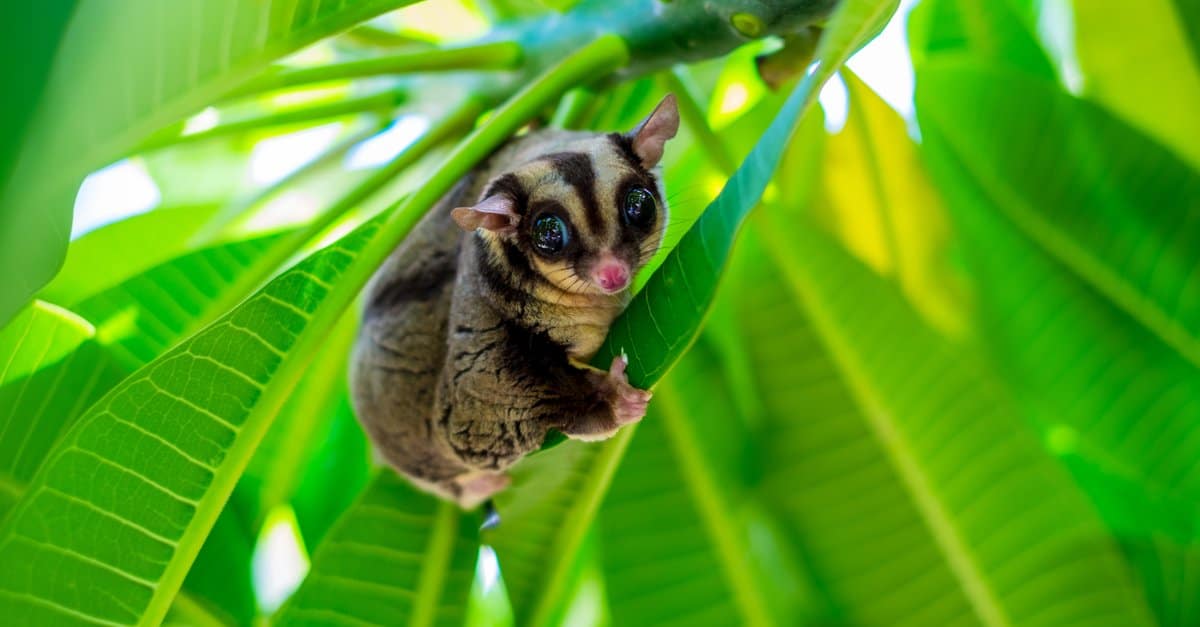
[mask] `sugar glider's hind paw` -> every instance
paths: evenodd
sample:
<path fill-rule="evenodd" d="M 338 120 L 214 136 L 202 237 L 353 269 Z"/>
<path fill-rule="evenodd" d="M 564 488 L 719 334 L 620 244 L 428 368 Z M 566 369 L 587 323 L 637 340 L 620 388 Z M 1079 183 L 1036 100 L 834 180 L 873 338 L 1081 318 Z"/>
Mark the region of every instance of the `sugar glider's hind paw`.
<path fill-rule="evenodd" d="M 484 473 L 474 474 L 456 479 L 459 490 L 458 502 L 461 507 L 468 510 L 473 509 L 510 485 L 511 480 L 506 474 L 486 472 Z"/>

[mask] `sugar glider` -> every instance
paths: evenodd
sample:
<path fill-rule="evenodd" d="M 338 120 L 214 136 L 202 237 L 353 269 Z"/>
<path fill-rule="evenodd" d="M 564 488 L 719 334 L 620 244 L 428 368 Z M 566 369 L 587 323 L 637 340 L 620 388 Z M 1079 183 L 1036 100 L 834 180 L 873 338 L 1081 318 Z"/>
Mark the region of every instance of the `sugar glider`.
<path fill-rule="evenodd" d="M 351 389 L 356 414 L 382 457 L 420 488 L 471 509 L 508 485 L 506 469 L 540 445 L 550 428 L 581 440 L 600 440 L 643 417 L 651 393 L 633 388 L 625 378 L 625 362 L 618 357 L 606 372 L 585 365 L 601 345 L 613 320 L 627 304 L 632 276 L 658 250 L 669 214 L 657 168 L 667 141 L 677 133 L 679 118 L 675 99 L 670 94 L 629 134 L 538 130 L 513 139 L 475 169 L 431 210 L 377 272 L 366 289 L 364 314 L 351 362 Z"/>

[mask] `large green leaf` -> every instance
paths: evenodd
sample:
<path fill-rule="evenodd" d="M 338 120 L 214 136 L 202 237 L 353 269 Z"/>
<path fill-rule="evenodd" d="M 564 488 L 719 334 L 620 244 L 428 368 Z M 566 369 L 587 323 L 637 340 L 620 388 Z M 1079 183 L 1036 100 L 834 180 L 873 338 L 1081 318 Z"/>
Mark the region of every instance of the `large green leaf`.
<path fill-rule="evenodd" d="M 1196 385 L 1198 368 L 1132 313 L 1076 271 L 1072 260 L 1056 255 L 1010 211 L 1011 196 L 1000 194 L 964 158 L 938 122 L 926 124 L 926 150 L 938 180 L 952 202 L 957 225 L 969 247 L 971 265 L 981 285 L 982 320 L 990 331 L 986 339 L 1055 453 L 1063 455 L 1124 546 L 1154 608 L 1163 624 L 1183 624 L 1197 612 L 1190 595 L 1179 592 L 1200 563 L 1195 540 L 1199 518 L 1195 507 L 1200 481 L 1194 462 L 1200 454 L 1200 390 Z M 1109 198 L 1131 198 L 1130 189 L 1158 195 L 1155 208 L 1171 207 L 1170 186 L 1156 187 L 1170 168 L 1133 176 L 1138 171 L 1113 167 L 1113 178 L 1106 181 Z M 1168 265 L 1170 255 L 1191 252 L 1154 253 L 1163 239 L 1147 235 L 1123 262 L 1136 267 L 1136 255 L 1158 256 Z M 1056 204 L 1039 204 L 1028 207 L 1047 217 L 1062 213 Z M 1071 145 L 1050 144 L 1062 161 L 1074 158 Z M 1099 133 L 1094 141 L 1134 136 L 1128 129 L 1117 134 Z M 1011 151 L 1033 139 L 1015 132 Z M 1178 288 L 1194 290 L 1194 281 L 1185 273 Z M 1078 112 L 1074 119 L 1087 123 L 1090 116 Z M 1159 215 L 1140 210 L 1142 217 Z M 1068 175 L 1046 172 L 1047 177 Z M 1055 196 L 1070 199 L 1071 193 Z"/>
<path fill-rule="evenodd" d="M 478 550 L 479 517 L 462 513 L 457 506 L 418 492 L 388 468 L 378 474 L 345 517 L 341 518 L 314 555 L 311 573 L 276 619 L 283 625 L 397 625 L 454 627 L 463 623 Z"/>
<path fill-rule="evenodd" d="M 841 4 L 832 18 L 817 55 L 821 65 L 796 88 L 776 118 L 714 202 L 705 211 L 613 325 L 607 339 L 593 363 L 605 368 L 617 354 L 628 352 L 630 381 L 636 386 L 650 388 L 688 348 L 699 329 L 713 297 L 725 261 L 740 224 L 755 205 L 770 180 L 802 111 L 815 99 L 818 90 L 848 56 L 894 12 L 897 3 L 887 0 L 850 0 Z M 504 523 L 485 539 L 496 547 L 518 624 L 537 625 L 549 619 L 562 602 L 563 578 L 607 488 L 616 465 L 635 430 L 627 427 L 602 446 L 571 442 L 531 456 L 514 469 L 514 487 L 497 499 Z M 531 528 L 550 533 L 550 542 L 529 542 Z"/>
<path fill-rule="evenodd" d="M 287 236 L 281 233 L 203 248 L 159 265 L 72 305 L 74 309 L 98 327 L 100 338 L 131 371 L 151 361 L 177 342 L 226 311 L 252 289 L 263 273 L 260 263 L 272 261 L 267 253 L 281 244 L 288 245 Z"/>
<path fill-rule="evenodd" d="M 915 7 L 909 17 L 909 42 L 915 64 L 919 66 L 927 60 L 940 56 L 971 56 L 997 67 L 1011 66 L 1048 78 L 1055 77 L 1055 70 L 1036 36 L 1027 11 L 1021 11 L 1017 4 L 1030 0 L 924 0 Z"/>
<path fill-rule="evenodd" d="M 349 310 L 330 332 L 324 345 L 322 358 L 313 362 L 280 412 L 275 424 L 258 447 L 231 500 L 246 518 L 245 525 L 258 530 L 273 509 L 290 501 L 304 480 L 310 481 L 308 498 L 335 508 L 338 502 L 344 507 L 357 496 L 357 489 L 365 483 L 368 458 L 363 445 L 361 432 L 355 435 L 361 445 L 347 447 L 347 441 L 326 442 L 343 407 L 348 403 L 346 374 L 349 355 L 358 324 L 357 311 Z M 337 454 L 344 467 L 328 468 L 319 456 Z M 330 524 L 341 512 L 340 508 L 328 514 L 324 525 Z M 311 473 L 318 473 L 326 481 L 316 481 Z M 358 464 L 351 463 L 357 451 Z M 337 445 L 336 452 L 330 450 L 332 443 Z"/>
<path fill-rule="evenodd" d="M 1117 114 L 1181 156 L 1193 168 L 1200 169 L 1200 144 L 1192 139 L 1200 135 L 1200 117 L 1190 113 L 1200 109 L 1200 60 L 1189 38 L 1189 29 L 1197 29 L 1197 25 L 1187 21 L 1200 18 L 1200 5 L 1190 0 L 1142 0 L 1135 11 L 1128 11 L 1125 5 L 1115 0 L 1075 0 L 1072 4 L 1074 21 L 1075 53 L 1082 73 L 1084 94 Z M 1189 1 L 1193 4 L 1191 16 L 1179 12 Z M 1169 91 L 1169 97 L 1164 97 L 1163 88 Z"/>
<path fill-rule="evenodd" d="M 923 125 L 937 130 L 971 177 L 994 200 L 996 208 L 1024 234 L 1193 364 L 1200 366 L 1200 286 L 1193 274 L 1200 261 L 1200 174 L 1168 152 L 1090 103 L 1063 94 L 1054 84 L 1016 73 L 990 70 L 967 62 L 928 64 L 922 71 L 918 95 Z"/>
<path fill-rule="evenodd" d="M 105 226 L 88 233 L 71 243 L 61 270 L 39 293 L 39 298 L 68 306 L 122 282 L 153 267 L 183 254 L 191 248 L 192 238 L 219 210 L 219 205 L 167 207 L 134 216 Z"/>
<path fill-rule="evenodd" d="M 0 531 L 0 560 L 13 566 L 0 573 L 0 605 L 6 614 L 26 623 L 49 624 L 68 618 L 130 623 L 159 621 L 259 439 L 322 338 L 319 333 L 330 326 L 356 291 L 344 274 L 379 226 L 377 219 L 282 274 L 241 306 L 126 379 L 90 409 L 59 442 Z"/>
<path fill-rule="evenodd" d="M 68 27 L 72 15 L 79 0 L 48 0 L 35 4 L 7 3 L 0 7 L 0 58 L 21 59 L 21 63 L 7 63 L 0 71 L 0 84 L 5 85 L 5 98 L 0 104 L 0 136 L 7 139 L 0 147 L 0 187 L 4 184 L 20 152 L 21 140 L 36 112 L 46 86 L 56 51 Z"/>
<path fill-rule="evenodd" d="M 316 434 L 322 444 L 309 459 L 290 497 L 300 534 L 307 546 L 317 547 L 339 517 L 349 506 L 367 483 L 370 471 L 368 443 L 347 396 L 343 394 L 337 397 L 333 406 L 325 410 L 333 413 L 324 431 Z"/>
<path fill-rule="evenodd" d="M 948 343 L 921 320 L 892 285 L 873 274 L 826 237 L 800 221 L 785 233 L 777 228 L 760 231 L 781 277 L 755 287 L 756 303 L 780 292 L 794 299 L 789 312 L 785 304 L 756 309 L 774 318 L 745 326 L 764 361 L 760 370 L 771 418 L 764 431 L 766 491 L 793 528 L 796 544 L 835 603 L 855 623 L 895 625 L 902 619 L 909 624 L 1061 625 L 1086 620 L 1091 624 L 1150 625 L 1151 617 L 1114 541 L 1092 507 L 1061 466 L 1043 450 L 1039 438 L 976 351 Z"/>
<path fill-rule="evenodd" d="M 95 339 L 95 327 L 73 313 L 42 301 L 34 301 L 0 332 L 0 360 L 4 365 L 0 370 L 0 520 L 24 492 L 26 483 L 32 477 L 56 439 L 91 402 L 120 379 L 126 372 L 114 363 Z"/>
<path fill-rule="evenodd" d="M 882 274 L 895 275 L 913 304 L 938 327 L 960 333 L 966 325 L 947 256 L 951 235 L 943 204 L 924 170 L 903 119 L 850 70 L 843 70 L 849 101 L 846 125 L 825 143 L 825 152 L 819 156 L 824 185 L 818 210 L 819 219 L 862 259 Z"/>
<path fill-rule="evenodd" d="M 43 97 L 22 144 L 23 150 L 0 194 L 0 265 L 9 277 L 0 293 L 0 325 L 7 321 L 27 299 L 53 276 L 63 259 L 71 222 L 71 202 L 78 184 L 87 173 L 122 155 L 151 133 L 194 112 L 265 68 L 269 63 L 305 45 L 385 11 L 409 3 L 405 0 L 356 0 L 347 2 L 286 0 L 267 2 L 244 0 L 180 0 L 168 3 L 144 0 L 81 0 L 76 6 L 53 63 Z M 79 94 L 88 94 L 88 107 L 79 107 Z"/>
<path fill-rule="evenodd" d="M 769 561 L 751 551 L 750 526 L 744 505 L 746 468 L 752 462 L 745 458 L 751 440 L 726 384 L 718 360 L 707 343 L 701 340 L 658 386 L 653 406 L 626 452 L 598 518 L 608 601 L 615 625 L 768 625 L 797 624 L 800 610 L 811 610 L 811 591 L 764 568 Z"/>

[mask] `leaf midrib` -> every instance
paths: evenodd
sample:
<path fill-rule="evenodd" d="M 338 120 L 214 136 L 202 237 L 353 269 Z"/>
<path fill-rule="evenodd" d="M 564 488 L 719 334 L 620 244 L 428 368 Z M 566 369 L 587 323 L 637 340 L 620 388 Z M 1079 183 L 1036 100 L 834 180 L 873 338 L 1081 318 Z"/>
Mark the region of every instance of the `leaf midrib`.
<path fill-rule="evenodd" d="M 674 385 L 668 380 L 659 385 L 656 392 L 658 413 L 661 418 L 676 458 L 680 465 L 680 474 L 698 510 L 705 529 L 715 546 L 718 559 L 722 566 L 722 574 L 732 590 L 745 625 L 768 627 L 773 624 L 767 603 L 762 594 L 763 587 L 756 582 L 751 574 L 756 570 L 748 558 L 749 550 L 741 540 L 736 525 L 730 516 L 731 509 L 722 497 L 713 473 L 713 465 L 705 460 L 700 445 L 683 408 Z"/>
<path fill-rule="evenodd" d="M 552 559 L 543 579 L 544 585 L 528 624 L 537 627 L 549 625 L 558 600 L 569 580 L 568 572 L 588 530 L 605 496 L 625 451 L 635 432 L 637 424 L 624 426 L 613 438 L 601 443 L 591 445 L 601 447 L 595 458 L 585 481 L 576 493 L 577 497 L 564 518 L 562 524 L 547 550 Z"/>
<path fill-rule="evenodd" d="M 782 268 L 786 286 L 797 307 L 806 313 L 813 324 L 818 342 L 825 347 L 838 371 L 842 376 L 862 418 L 891 463 L 962 589 L 970 605 L 982 623 L 991 627 L 1009 627 L 1013 625 L 993 593 L 992 586 L 959 532 L 954 517 L 944 507 L 940 496 L 931 484 L 908 440 L 898 428 L 888 408 L 853 355 L 854 351 L 836 330 L 835 318 L 813 295 L 816 291 L 809 280 L 796 270 L 786 254 L 788 244 L 780 240 L 779 230 L 762 228 L 759 233 L 776 266 Z"/>
<path fill-rule="evenodd" d="M 428 627 L 434 624 L 446 577 L 453 556 L 459 512 L 456 505 L 439 499 L 425 556 L 421 564 L 419 581 L 415 598 L 413 612 L 409 622 L 410 627 Z"/>
<path fill-rule="evenodd" d="M 985 168 L 971 162 L 946 130 L 946 124 L 940 124 L 940 129 L 947 148 L 991 198 L 1001 214 L 1021 232 L 1074 274 L 1112 301 L 1115 305 L 1147 329 L 1168 347 L 1194 366 L 1200 367 L 1200 341 L 1158 307 L 1156 303 L 1132 286 L 1117 272 L 1111 269 L 1051 223 L 1043 218 L 1022 198 L 1021 194 L 1005 184 Z M 931 114 L 931 119 L 936 119 L 936 114 Z"/>

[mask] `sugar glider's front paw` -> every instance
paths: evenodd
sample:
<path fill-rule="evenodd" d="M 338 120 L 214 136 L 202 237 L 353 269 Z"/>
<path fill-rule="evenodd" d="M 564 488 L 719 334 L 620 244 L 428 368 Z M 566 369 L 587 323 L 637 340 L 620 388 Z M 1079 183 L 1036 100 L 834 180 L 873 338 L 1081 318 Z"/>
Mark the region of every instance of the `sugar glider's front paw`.
<path fill-rule="evenodd" d="M 612 408 L 615 422 L 622 426 L 640 421 L 644 416 L 649 402 L 652 396 L 652 392 L 635 388 L 629 384 L 626 374 L 627 358 L 623 356 L 619 356 L 613 359 L 607 378 L 607 382 L 611 393 L 610 401 Z"/>

